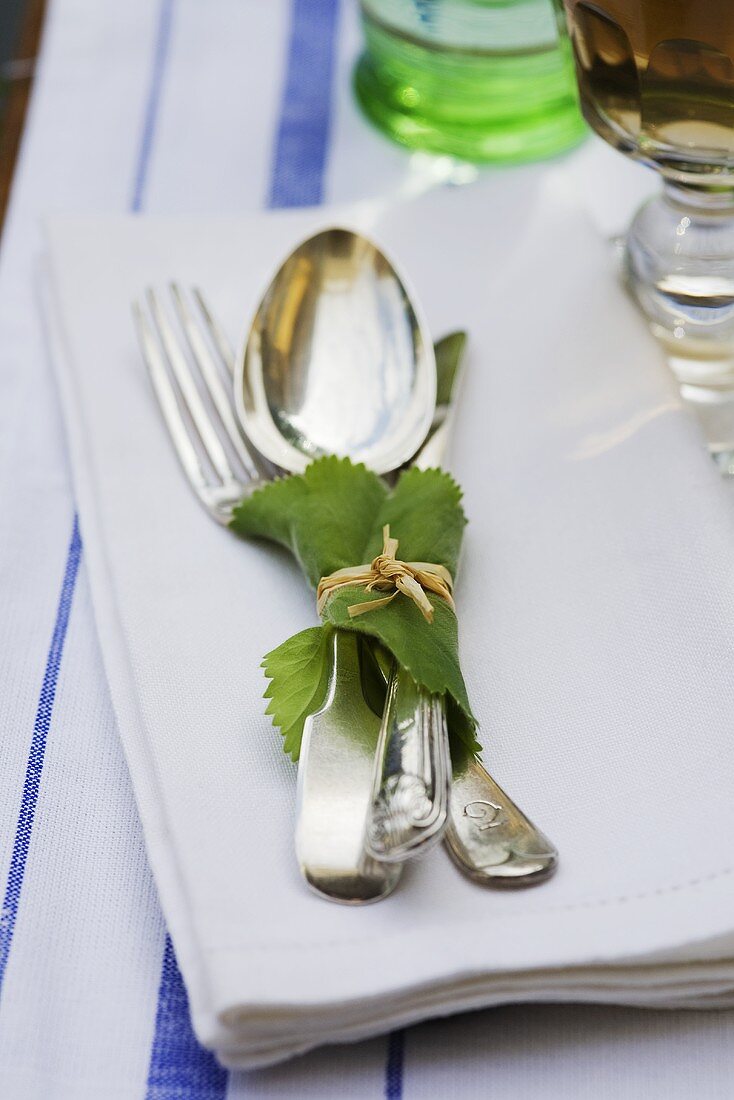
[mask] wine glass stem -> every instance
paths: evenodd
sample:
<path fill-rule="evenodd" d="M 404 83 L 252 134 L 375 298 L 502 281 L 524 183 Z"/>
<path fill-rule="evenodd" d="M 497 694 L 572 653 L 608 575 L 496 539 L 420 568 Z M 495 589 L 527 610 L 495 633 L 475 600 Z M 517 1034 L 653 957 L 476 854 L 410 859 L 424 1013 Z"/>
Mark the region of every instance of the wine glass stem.
<path fill-rule="evenodd" d="M 665 179 L 662 194 L 646 202 L 632 222 L 626 241 L 625 264 L 627 282 L 656 336 L 661 340 L 678 381 L 690 387 L 700 386 L 734 395 L 734 189 L 709 180 L 697 185 Z"/>

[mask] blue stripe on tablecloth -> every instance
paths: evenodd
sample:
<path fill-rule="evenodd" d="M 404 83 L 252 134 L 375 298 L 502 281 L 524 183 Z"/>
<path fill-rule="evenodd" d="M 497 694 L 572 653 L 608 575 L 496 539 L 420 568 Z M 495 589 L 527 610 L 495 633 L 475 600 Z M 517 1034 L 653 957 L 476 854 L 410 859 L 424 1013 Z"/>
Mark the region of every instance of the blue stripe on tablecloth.
<path fill-rule="evenodd" d="M 277 207 L 313 204 L 320 201 L 331 119 L 331 79 L 338 0 L 292 0 L 291 32 L 286 77 L 268 204 Z M 153 1041 L 148 1073 L 146 1100 L 223 1100 L 227 1090 L 228 1075 L 209 1052 L 200 1046 L 192 1030 L 185 987 L 177 965 L 171 939 L 166 936 Z M 172 26 L 172 0 L 162 0 L 159 28 L 154 51 L 153 68 L 136 173 L 132 209 L 138 212 L 142 207 Z"/>
<path fill-rule="evenodd" d="M 388 1039 L 388 1047 L 385 1074 L 385 1086 L 384 1090 L 385 1100 L 402 1100 L 403 1090 L 404 1055 L 405 1041 L 405 1032 L 401 1030 L 392 1033 Z"/>
<path fill-rule="evenodd" d="M 154 1035 L 149 1062 L 145 1100 L 225 1100 L 229 1074 L 217 1061 L 212 1053 L 200 1045 L 192 1029 L 187 993 L 176 960 L 170 936 L 166 935 L 158 994 Z"/>
<path fill-rule="evenodd" d="M 268 205 L 272 208 L 279 208 L 315 205 L 322 201 L 324 176 L 331 127 L 332 85 L 334 62 L 334 47 L 340 0 L 293 0 L 287 65 L 279 125 L 276 138 Z"/>
<path fill-rule="evenodd" d="M 227 1091 L 228 1073 L 217 1062 L 211 1053 L 200 1046 L 192 1030 L 188 1002 L 184 985 L 176 960 L 170 937 L 166 936 L 153 1042 L 147 1082 L 146 1100 L 222 1100 Z"/>
<path fill-rule="evenodd" d="M 36 713 L 21 802 L 0 919 L 0 995 L 14 932 L 38 799 L 47 742 L 55 698 L 58 678 L 82 549 L 78 521 L 75 515 L 66 561 L 53 631 L 49 649 Z"/>
<path fill-rule="evenodd" d="M 161 0 L 158 21 L 149 86 L 137 160 L 130 208 L 133 213 L 139 213 L 142 208 L 150 158 L 154 143 L 160 103 L 160 99 L 171 37 L 174 0 Z"/>

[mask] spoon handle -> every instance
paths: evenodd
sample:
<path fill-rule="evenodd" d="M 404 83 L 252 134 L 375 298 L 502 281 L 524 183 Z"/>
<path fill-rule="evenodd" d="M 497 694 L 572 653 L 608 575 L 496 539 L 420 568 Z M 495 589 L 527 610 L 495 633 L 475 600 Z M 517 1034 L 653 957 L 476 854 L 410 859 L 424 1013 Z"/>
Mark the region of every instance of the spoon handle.
<path fill-rule="evenodd" d="M 374 858 L 387 863 L 399 863 L 429 848 L 440 840 L 446 827 L 449 806 L 451 765 L 443 700 L 419 687 L 408 673 L 393 662 L 376 754 L 371 815 L 366 836 L 366 847 Z"/>
<path fill-rule="evenodd" d="M 355 633 L 336 631 L 333 638 L 332 659 L 327 696 L 322 708 L 306 720 L 299 763 L 295 840 L 297 857 L 303 877 L 314 891 L 329 900 L 356 905 L 378 900 L 392 892 L 403 868 L 378 862 L 363 850 L 371 798 L 374 755 L 378 738 L 379 721 L 363 696 L 359 643 Z"/>

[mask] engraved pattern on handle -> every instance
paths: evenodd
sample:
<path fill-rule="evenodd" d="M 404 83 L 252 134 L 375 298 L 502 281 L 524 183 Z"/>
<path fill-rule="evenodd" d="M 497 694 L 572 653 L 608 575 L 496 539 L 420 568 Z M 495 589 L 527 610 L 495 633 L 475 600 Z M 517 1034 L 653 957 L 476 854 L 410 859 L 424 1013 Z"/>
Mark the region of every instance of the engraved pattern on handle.
<path fill-rule="evenodd" d="M 383 861 L 400 862 L 435 843 L 441 838 L 448 816 L 449 792 L 451 766 L 443 702 L 417 686 L 410 674 L 394 665 L 391 673 L 377 752 L 371 816 L 365 842 L 371 854 Z"/>
<path fill-rule="evenodd" d="M 501 805 L 485 799 L 477 799 L 466 804 L 463 811 L 463 816 L 468 817 L 476 821 L 476 828 L 480 832 L 499 827 L 504 823 L 504 811 Z"/>
<path fill-rule="evenodd" d="M 451 793 L 451 806 L 445 840 L 450 855 L 461 871 L 476 882 L 489 886 L 520 887 L 543 881 L 555 872 L 558 860 L 556 848 L 509 797 L 477 760 L 470 760 L 454 775 Z"/>
<path fill-rule="evenodd" d="M 389 776 L 372 806 L 372 817 L 369 828 L 369 848 L 376 854 L 383 855 L 393 849 L 408 844 L 415 829 L 420 827 L 433 811 L 433 802 L 422 779 L 415 775 L 403 774 Z"/>

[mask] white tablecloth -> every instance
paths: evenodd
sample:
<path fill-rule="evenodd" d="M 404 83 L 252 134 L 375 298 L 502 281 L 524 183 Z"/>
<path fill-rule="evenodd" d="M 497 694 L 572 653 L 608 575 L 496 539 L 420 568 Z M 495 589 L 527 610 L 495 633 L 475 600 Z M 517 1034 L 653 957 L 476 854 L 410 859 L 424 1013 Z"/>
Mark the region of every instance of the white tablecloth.
<path fill-rule="evenodd" d="M 322 0 L 135 0 L 52 0 L 40 69 L 0 258 L 0 843 L 0 1096 L 9 1100 L 129 1100 L 215 1100 L 245 1097 L 553 1097 L 728 1097 L 734 1065 L 734 1013 L 657 1013 L 612 1009 L 515 1007 L 434 1023 L 385 1040 L 323 1051 L 268 1072 L 229 1076 L 197 1045 L 189 1029 L 185 994 L 160 914 L 101 667 L 57 404 L 36 310 L 34 276 L 43 214 L 55 210 L 224 211 L 418 192 L 437 183 L 466 182 L 471 173 L 404 153 L 373 132 L 356 113 L 347 87 L 358 40 L 353 3 Z M 606 232 L 620 226 L 650 182 L 644 173 L 594 142 L 559 165 L 505 171 L 521 217 L 525 199 L 547 170 L 588 204 Z"/>

